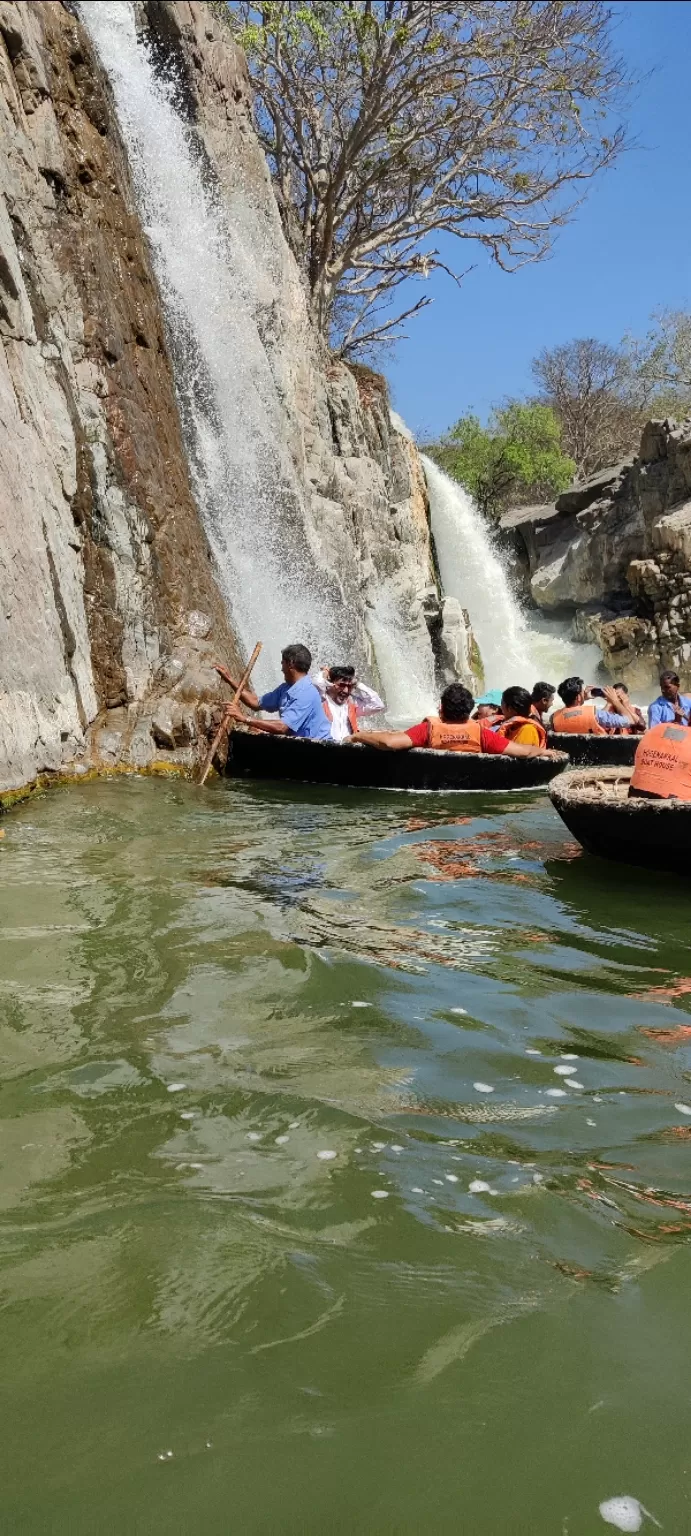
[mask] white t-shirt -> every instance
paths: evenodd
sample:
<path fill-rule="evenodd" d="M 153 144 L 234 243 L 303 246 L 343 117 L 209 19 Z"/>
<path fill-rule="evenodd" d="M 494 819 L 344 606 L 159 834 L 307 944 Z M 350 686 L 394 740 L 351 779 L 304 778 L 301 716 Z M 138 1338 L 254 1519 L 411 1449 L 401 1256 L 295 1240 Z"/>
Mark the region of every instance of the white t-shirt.
<path fill-rule="evenodd" d="M 362 682 L 358 682 L 350 697 L 355 706 L 358 717 L 366 717 L 380 712 L 385 709 L 384 703 L 378 694 Z M 348 700 L 341 704 L 336 703 L 329 695 L 327 700 L 331 716 L 331 739 L 338 743 L 343 742 L 351 733 L 348 711 Z M 318 672 L 313 680 L 322 696 L 326 695 L 326 679 L 323 672 Z"/>

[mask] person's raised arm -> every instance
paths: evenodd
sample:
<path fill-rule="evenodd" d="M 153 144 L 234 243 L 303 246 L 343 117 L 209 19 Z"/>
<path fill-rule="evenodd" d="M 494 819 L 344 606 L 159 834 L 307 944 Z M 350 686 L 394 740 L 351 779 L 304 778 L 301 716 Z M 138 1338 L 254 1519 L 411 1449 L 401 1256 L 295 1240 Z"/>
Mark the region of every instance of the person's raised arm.
<path fill-rule="evenodd" d="M 351 696 L 356 708 L 358 717 L 367 717 L 384 711 L 386 707 L 383 701 L 373 688 L 357 680 Z"/>
<path fill-rule="evenodd" d="M 261 707 L 259 699 L 257 695 L 251 690 L 246 688 L 242 690 L 240 697 L 243 704 L 254 711 L 258 711 Z M 222 664 L 214 663 L 214 668 L 236 693 L 239 685 L 239 684 Z"/>
<path fill-rule="evenodd" d="M 603 692 L 606 703 L 610 706 L 611 712 L 622 717 L 629 723 L 638 727 L 639 723 L 638 714 L 634 706 L 621 694 L 614 687 L 605 687 Z"/>

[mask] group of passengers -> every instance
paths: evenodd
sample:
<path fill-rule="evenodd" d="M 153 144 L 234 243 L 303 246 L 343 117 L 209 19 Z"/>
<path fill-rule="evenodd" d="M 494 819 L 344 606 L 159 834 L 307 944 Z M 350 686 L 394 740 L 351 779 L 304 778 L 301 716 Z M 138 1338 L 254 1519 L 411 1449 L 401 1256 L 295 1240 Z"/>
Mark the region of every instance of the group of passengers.
<path fill-rule="evenodd" d="M 232 719 L 247 723 L 239 702 L 254 713 L 278 715 L 278 720 L 254 719 L 251 728 L 259 732 L 347 744 L 364 743 L 371 747 L 396 751 L 417 748 L 531 757 L 547 753 L 547 729 L 555 734 L 642 735 L 632 779 L 632 793 L 660 798 L 675 794 L 691 800 L 691 696 L 681 694 L 679 676 L 669 669 L 660 676 L 660 696 L 649 706 L 647 726 L 642 711 L 630 702 L 627 686 L 621 681 L 606 687 L 588 687 L 576 676 L 564 680 L 556 690 L 550 683 L 537 682 L 531 692 L 517 684 L 475 700 L 470 690 L 460 683 L 449 684 L 441 695 L 438 713 L 402 730 L 360 731 L 361 720 L 385 710 L 384 702 L 374 690 L 358 680 L 354 666 L 322 666 L 311 679 L 312 655 L 307 647 L 298 643 L 283 649 L 281 663 L 284 681 L 276 689 L 259 696 L 246 687 L 229 713 Z M 237 691 L 237 685 L 224 667 L 218 670 Z M 553 708 L 557 691 L 562 705 Z"/>

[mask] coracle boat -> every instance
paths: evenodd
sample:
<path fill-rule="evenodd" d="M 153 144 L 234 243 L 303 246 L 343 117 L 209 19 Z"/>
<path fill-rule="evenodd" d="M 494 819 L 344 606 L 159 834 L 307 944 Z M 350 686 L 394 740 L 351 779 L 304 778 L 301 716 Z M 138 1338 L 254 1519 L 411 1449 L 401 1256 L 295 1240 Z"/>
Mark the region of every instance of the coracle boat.
<path fill-rule="evenodd" d="M 622 736 L 548 732 L 548 747 L 567 754 L 572 764 L 585 767 L 596 766 L 610 767 L 619 766 L 633 766 L 636 748 L 641 739 L 640 735 Z"/>
<path fill-rule="evenodd" d="M 569 763 L 566 757 L 518 758 L 414 748 L 409 751 L 387 751 L 361 745 L 343 746 L 328 741 L 322 742 L 236 730 L 231 737 L 226 773 L 232 776 L 348 787 L 443 791 L 510 791 L 544 786 Z"/>
<path fill-rule="evenodd" d="M 561 818 L 578 842 L 591 854 L 632 864 L 691 874 L 691 802 L 628 797 L 631 770 L 600 768 L 568 771 L 549 787 L 550 797 Z"/>

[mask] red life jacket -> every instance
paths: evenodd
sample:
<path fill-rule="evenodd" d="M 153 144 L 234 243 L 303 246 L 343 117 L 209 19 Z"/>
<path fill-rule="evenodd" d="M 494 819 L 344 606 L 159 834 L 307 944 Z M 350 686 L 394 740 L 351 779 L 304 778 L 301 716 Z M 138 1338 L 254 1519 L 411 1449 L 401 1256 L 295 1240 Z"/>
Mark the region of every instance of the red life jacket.
<path fill-rule="evenodd" d="M 496 733 L 502 735 L 513 741 L 517 738 L 522 727 L 528 724 L 538 732 L 538 745 L 544 749 L 547 743 L 547 734 L 539 718 L 519 716 L 515 716 L 508 719 L 504 719 Z"/>
<path fill-rule="evenodd" d="M 482 728 L 481 723 L 469 719 L 465 722 L 446 723 L 436 716 L 427 717 L 429 726 L 429 739 L 428 746 L 433 749 L 460 752 L 481 753 Z"/>
<path fill-rule="evenodd" d="M 608 734 L 606 730 L 598 723 L 595 710 L 582 705 L 557 710 L 551 717 L 551 731 L 558 734 L 572 733 L 583 734 Z"/>
<path fill-rule="evenodd" d="M 347 716 L 351 733 L 357 732 L 358 728 L 358 719 L 356 706 L 351 697 L 347 702 Z M 333 716 L 327 697 L 323 695 L 322 702 L 326 717 L 331 723 Z"/>
<path fill-rule="evenodd" d="M 684 801 L 691 801 L 691 728 L 667 723 L 659 723 L 644 734 L 636 751 L 634 769 L 630 784 L 631 791 L 642 790 L 663 799 L 674 797 Z"/>

